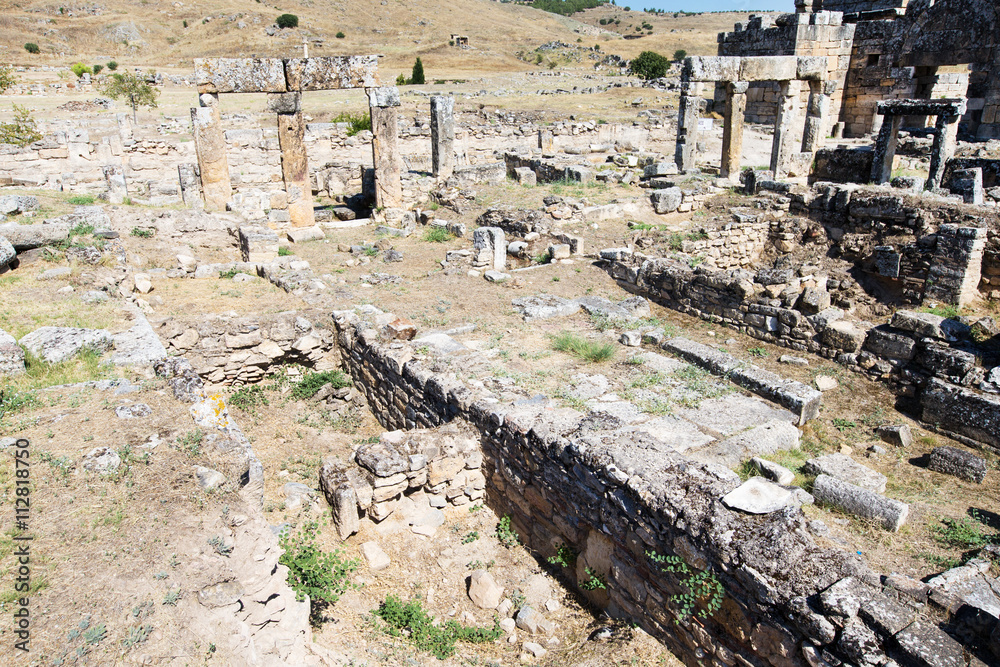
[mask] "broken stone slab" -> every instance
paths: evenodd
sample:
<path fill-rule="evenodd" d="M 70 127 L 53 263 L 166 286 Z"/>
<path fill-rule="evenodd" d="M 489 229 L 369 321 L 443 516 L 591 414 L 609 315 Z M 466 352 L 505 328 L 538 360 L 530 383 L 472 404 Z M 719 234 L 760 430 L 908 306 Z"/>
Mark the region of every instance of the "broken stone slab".
<path fill-rule="evenodd" d="M 132 311 L 135 316 L 135 324 L 127 331 L 112 335 L 114 350 L 110 361 L 117 366 L 147 366 L 167 357 L 167 350 L 143 314 L 136 309 Z"/>
<path fill-rule="evenodd" d="M 771 461 L 758 457 L 752 457 L 749 462 L 758 469 L 763 477 L 778 484 L 785 486 L 791 485 L 794 481 L 795 475 L 792 471 L 785 467 Z"/>
<path fill-rule="evenodd" d="M 582 305 L 577 301 L 564 298 L 549 294 L 540 294 L 533 296 L 516 298 L 512 300 L 512 305 L 516 311 L 520 312 L 526 322 L 557 317 L 570 316 L 580 311 Z"/>
<path fill-rule="evenodd" d="M 313 226 L 311 227 L 306 227 L 292 228 L 287 231 L 287 237 L 291 243 L 301 243 L 305 242 L 325 239 L 325 234 L 319 226 Z"/>
<path fill-rule="evenodd" d="M 511 278 L 510 274 L 494 270 L 487 270 L 483 275 L 484 279 L 492 283 L 499 283 L 507 281 Z"/>
<path fill-rule="evenodd" d="M 885 595 L 877 593 L 864 596 L 861 600 L 859 616 L 870 625 L 885 635 L 890 636 L 894 635 L 910 625 L 916 617 L 916 611 Z"/>
<path fill-rule="evenodd" d="M 242 226 L 239 229 L 240 248 L 243 261 L 258 264 L 266 264 L 272 262 L 278 258 L 279 244 L 279 238 L 275 231 L 262 227 Z"/>
<path fill-rule="evenodd" d="M 200 487 L 204 490 L 209 490 L 218 488 L 224 484 L 226 480 L 224 475 L 220 471 L 205 467 L 196 465 L 193 466 L 195 477 Z"/>
<path fill-rule="evenodd" d="M 691 454 L 692 457 L 703 462 L 719 464 L 731 469 L 736 467 L 742 462 L 754 456 L 799 448 L 800 433 L 796 427 L 788 421 L 777 419 L 768 421 Z"/>
<path fill-rule="evenodd" d="M 503 597 L 504 589 L 498 585 L 490 573 L 482 569 L 477 569 L 470 574 L 469 583 L 468 594 L 473 603 L 482 609 L 496 609 Z"/>
<path fill-rule="evenodd" d="M 29 352 L 49 363 L 57 363 L 66 361 L 85 349 L 91 349 L 100 353 L 109 350 L 113 345 L 113 336 L 106 330 L 47 326 L 38 329 L 21 338 L 19 344 Z"/>
<path fill-rule="evenodd" d="M 913 440 L 911 430 L 909 426 L 905 424 L 899 425 L 882 425 L 876 428 L 876 432 L 883 441 L 894 446 L 907 448 L 911 445 Z"/>
<path fill-rule="evenodd" d="M 947 383 L 937 378 L 930 378 L 920 397 L 922 410 L 921 421 L 928 424 L 933 424 L 941 431 L 988 445 L 993 448 L 1000 448 L 1000 396 L 985 394 Z"/>
<path fill-rule="evenodd" d="M 950 341 L 955 341 L 965 327 L 961 323 L 935 314 L 904 310 L 899 310 L 894 313 L 890 326 L 896 329 L 913 333 L 920 337 L 927 337 Z"/>
<path fill-rule="evenodd" d="M 804 466 L 805 471 L 811 474 L 825 474 L 868 490 L 878 493 L 883 493 L 886 487 L 887 479 L 884 475 L 855 461 L 843 454 L 836 453 L 807 460 Z"/>
<path fill-rule="evenodd" d="M 379 545 L 373 541 L 362 543 L 361 547 L 362 553 L 371 571 L 379 571 L 388 567 L 391 563 L 391 559 Z"/>
<path fill-rule="evenodd" d="M 24 352 L 15 339 L 11 335 L 0 329 L 0 376 L 5 375 L 19 375 L 25 373 Z"/>
<path fill-rule="evenodd" d="M 533 635 L 551 635 L 554 631 L 554 627 L 551 622 L 544 618 L 544 616 L 530 605 L 523 605 L 515 617 L 515 622 L 517 627 Z"/>
<path fill-rule="evenodd" d="M 5 237 L 17 252 L 45 246 L 59 244 L 68 238 L 71 225 L 60 223 L 54 223 L 23 225 L 15 223 L 0 224 L 0 236 Z"/>
<path fill-rule="evenodd" d="M 931 589 L 959 598 L 964 604 L 982 611 L 994 619 L 1000 616 L 1000 583 L 991 574 L 991 562 L 988 558 L 977 557 L 958 567 L 952 568 L 926 582 Z"/>
<path fill-rule="evenodd" d="M 390 444 L 380 439 L 378 442 L 364 445 L 357 450 L 356 457 L 357 463 L 377 477 L 386 478 L 409 471 L 409 463 L 406 456 Z"/>
<path fill-rule="evenodd" d="M 839 385 L 838 381 L 833 377 L 825 375 L 818 375 L 814 380 L 817 389 L 823 392 L 830 391 L 837 388 Z"/>
<path fill-rule="evenodd" d="M 754 514 L 768 514 L 790 506 L 797 506 L 794 495 L 792 491 L 769 481 L 761 477 L 752 477 L 722 498 L 722 502 L 731 509 L 735 509 Z"/>
<path fill-rule="evenodd" d="M 39 202 L 37 197 L 28 195 L 6 195 L 0 197 L 0 215 L 17 215 L 26 212 L 39 209 Z"/>
<path fill-rule="evenodd" d="M 962 645 L 947 634 L 927 621 L 917 620 L 894 636 L 906 660 L 905 664 L 911 664 L 921 667 L 965 667 L 966 663 L 964 649 Z"/>
<path fill-rule="evenodd" d="M 195 75 L 199 93 L 275 93 L 286 92 L 287 88 L 284 62 L 278 58 L 195 58 L 194 63 Z"/>
<path fill-rule="evenodd" d="M 856 516 L 876 521 L 887 530 L 895 532 L 905 523 L 910 507 L 905 503 L 882 496 L 874 492 L 825 474 L 819 474 L 814 482 L 813 494 L 817 501 L 831 505 Z"/>
<path fill-rule="evenodd" d="M 851 322 L 840 319 L 829 323 L 827 327 L 821 332 L 821 342 L 827 346 L 848 353 L 855 353 L 859 351 L 868 333 L 860 330 Z"/>
<path fill-rule="evenodd" d="M 933 471 L 954 476 L 964 480 L 976 483 L 981 483 L 985 477 L 988 468 L 987 463 L 984 459 L 969 452 L 950 446 L 940 446 L 933 449 L 929 457 L 928 468 Z"/>

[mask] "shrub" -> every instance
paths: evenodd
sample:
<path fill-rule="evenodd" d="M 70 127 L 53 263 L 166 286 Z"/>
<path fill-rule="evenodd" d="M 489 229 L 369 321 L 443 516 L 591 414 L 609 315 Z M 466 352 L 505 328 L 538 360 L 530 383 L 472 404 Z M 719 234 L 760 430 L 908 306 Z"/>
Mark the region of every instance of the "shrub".
<path fill-rule="evenodd" d="M 675 61 L 679 61 L 684 60 L 687 56 L 686 50 L 682 49 L 678 49 L 674 52 L 673 59 Z"/>
<path fill-rule="evenodd" d="M 406 85 L 408 82 L 404 74 L 399 74 L 397 78 L 396 79 L 395 84 L 398 86 Z"/>
<path fill-rule="evenodd" d="M 188 22 L 185 20 L 183 20 L 182 23 L 183 27 L 186 28 L 188 27 Z"/>
<path fill-rule="evenodd" d="M 12 67 L 5 65 L 0 65 L 0 93 L 4 92 L 9 88 L 16 84 L 16 79 Z"/>
<path fill-rule="evenodd" d="M 335 36 L 338 39 L 344 39 L 346 36 L 344 32 L 340 31 L 338 31 Z"/>
<path fill-rule="evenodd" d="M 354 136 L 360 132 L 366 130 L 371 131 L 371 118 L 369 113 L 352 114 L 348 112 L 342 112 L 331 121 L 337 123 L 343 122 L 349 125 L 347 132 L 348 137 Z"/>
<path fill-rule="evenodd" d="M 383 620 L 386 624 L 384 631 L 395 637 L 405 636 L 419 649 L 429 652 L 441 661 L 453 655 L 457 641 L 480 643 L 493 642 L 503 636 L 504 632 L 495 620 L 493 628 L 465 627 L 453 620 L 435 625 L 435 619 L 424 610 L 419 599 L 414 599 L 404 603 L 397 597 L 390 595 L 372 613 Z"/>
<path fill-rule="evenodd" d="M 43 138 L 42 134 L 38 132 L 36 122 L 31 116 L 28 108 L 13 104 L 14 118 L 11 123 L 0 123 L 0 144 L 8 143 L 24 147 Z"/>
<path fill-rule="evenodd" d="M 441 243 L 450 241 L 454 237 L 447 229 L 439 227 L 433 227 L 435 228 L 428 229 L 424 237 L 424 241 Z"/>
<path fill-rule="evenodd" d="M 96 75 L 100 73 L 104 68 L 104 66 L 100 64 L 96 64 L 92 66 L 92 68 L 93 74 Z"/>
<path fill-rule="evenodd" d="M 280 540 L 280 545 L 283 550 L 279 562 L 289 568 L 287 580 L 290 587 L 294 590 L 299 601 L 310 598 L 310 619 L 315 625 L 319 621 L 324 608 L 337 602 L 342 594 L 348 590 L 357 587 L 349 580 L 350 575 L 361 565 L 357 559 L 346 559 L 342 551 L 324 552 L 317 546 L 316 542 L 319 526 L 318 522 L 312 521 L 302 525 L 297 533 L 285 533 Z"/>
<path fill-rule="evenodd" d="M 336 389 L 348 387 L 352 384 L 350 378 L 341 371 L 336 371 L 311 372 L 305 375 L 296 385 L 292 387 L 291 393 L 294 398 L 299 399 L 307 399 L 313 397 L 325 384 L 330 384 Z"/>
<path fill-rule="evenodd" d="M 92 74 L 93 72 L 92 68 L 86 65 L 81 62 L 78 62 L 71 66 L 71 70 L 79 79 L 85 74 Z"/>
<path fill-rule="evenodd" d="M 24 47 L 27 52 L 31 54 L 38 54 L 40 51 L 40 47 L 35 43 L 29 42 L 24 44 Z"/>
<path fill-rule="evenodd" d="M 570 354 L 591 362 L 602 362 L 612 358 L 615 352 L 615 346 L 610 343 L 602 343 L 589 341 L 578 335 L 565 331 L 552 337 L 552 349 Z"/>
<path fill-rule="evenodd" d="M 106 66 L 109 71 L 116 71 L 118 67 L 118 63 L 117 62 L 112 60 L 107 63 Z"/>
<path fill-rule="evenodd" d="M 659 78 L 665 76 L 670 63 L 664 56 L 652 51 L 643 51 L 640 55 L 631 61 L 630 66 L 630 72 L 635 75 L 645 80 Z"/>
<path fill-rule="evenodd" d="M 500 520 L 494 535 L 503 547 L 509 549 L 519 544 L 520 540 L 519 536 L 512 526 L 511 517 L 505 514 Z"/>
<path fill-rule="evenodd" d="M 139 238 L 152 238 L 155 234 L 155 229 L 145 229 L 138 227 L 133 227 L 130 232 L 131 236 Z"/>
<path fill-rule="evenodd" d="M 269 405 L 269 401 L 263 389 L 260 385 L 247 385 L 236 391 L 229 399 L 229 405 L 240 409 L 246 412 L 252 412 L 256 406 Z"/>
<path fill-rule="evenodd" d="M 73 205 L 92 205 L 95 201 L 95 197 L 90 195 L 75 195 L 67 199 L 67 203 Z"/>
<path fill-rule="evenodd" d="M 421 59 L 417 57 L 413 66 L 411 76 L 409 83 L 417 85 L 425 84 L 425 78 L 423 66 Z"/>
<path fill-rule="evenodd" d="M 276 24 L 281 29 L 298 27 L 299 21 L 297 15 L 285 13 L 277 17 Z"/>

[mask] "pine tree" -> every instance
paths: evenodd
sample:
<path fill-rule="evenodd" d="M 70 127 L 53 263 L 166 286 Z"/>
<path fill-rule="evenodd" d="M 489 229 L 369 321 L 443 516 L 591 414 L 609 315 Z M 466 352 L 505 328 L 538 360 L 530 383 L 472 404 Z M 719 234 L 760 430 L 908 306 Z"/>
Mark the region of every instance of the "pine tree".
<path fill-rule="evenodd" d="M 425 83 L 425 78 L 422 61 L 419 57 L 417 57 L 412 69 L 411 79 L 410 79 L 409 83 L 417 85 Z"/>

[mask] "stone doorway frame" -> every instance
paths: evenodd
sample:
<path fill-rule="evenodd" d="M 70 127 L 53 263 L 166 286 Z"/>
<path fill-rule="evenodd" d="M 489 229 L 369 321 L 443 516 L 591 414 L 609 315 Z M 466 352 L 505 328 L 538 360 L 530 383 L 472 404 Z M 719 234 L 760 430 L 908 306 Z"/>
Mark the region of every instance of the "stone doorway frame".
<path fill-rule="evenodd" d="M 307 158 L 304 141 L 305 122 L 301 110 L 301 92 L 353 88 L 369 88 L 377 86 L 377 55 L 360 56 L 329 56 L 309 58 L 206 58 L 193 60 L 200 106 L 191 110 L 194 137 L 205 206 L 207 210 L 224 210 L 232 194 L 225 139 L 221 125 L 219 107 L 219 93 L 267 93 L 267 108 L 278 115 L 278 132 L 283 179 L 288 202 L 289 219 L 293 227 L 307 227 L 315 225 Z"/>
<path fill-rule="evenodd" d="M 947 161 L 954 155 L 957 141 L 958 125 L 967 108 L 966 98 L 944 100 L 900 99 L 877 102 L 875 114 L 889 117 L 882 122 L 874 146 L 870 179 L 875 185 L 890 181 L 898 135 L 905 116 L 936 116 L 929 174 L 924 188 L 931 189 L 940 187 Z"/>
<path fill-rule="evenodd" d="M 742 155 L 743 131 L 747 90 L 751 82 L 779 82 L 781 99 L 776 120 L 770 167 L 776 178 L 786 173 L 792 144 L 791 131 L 799 94 L 797 81 L 809 81 L 809 97 L 801 146 L 801 153 L 813 153 L 822 145 L 830 111 L 830 97 L 836 90 L 836 81 L 827 81 L 828 58 L 820 56 L 774 56 L 752 57 L 726 56 L 695 56 L 686 58 L 682 74 L 675 161 L 682 172 L 694 168 L 700 114 L 704 107 L 704 99 L 694 94 L 697 83 L 723 83 L 726 89 L 722 157 L 720 167 L 720 178 L 731 178 L 739 173 Z"/>

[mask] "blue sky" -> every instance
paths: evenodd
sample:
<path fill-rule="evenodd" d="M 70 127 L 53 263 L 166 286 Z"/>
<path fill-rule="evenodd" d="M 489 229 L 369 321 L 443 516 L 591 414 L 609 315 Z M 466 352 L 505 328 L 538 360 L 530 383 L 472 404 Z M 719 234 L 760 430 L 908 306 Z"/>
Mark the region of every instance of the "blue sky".
<path fill-rule="evenodd" d="M 630 6 L 633 10 L 649 8 L 662 9 L 670 11 L 677 11 L 681 10 L 693 12 L 714 11 L 761 11 L 770 10 L 788 12 L 794 12 L 794 0 L 616 0 L 618 7 Z"/>

